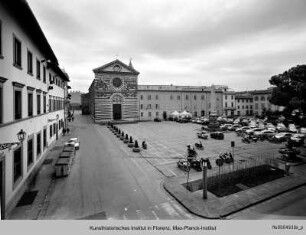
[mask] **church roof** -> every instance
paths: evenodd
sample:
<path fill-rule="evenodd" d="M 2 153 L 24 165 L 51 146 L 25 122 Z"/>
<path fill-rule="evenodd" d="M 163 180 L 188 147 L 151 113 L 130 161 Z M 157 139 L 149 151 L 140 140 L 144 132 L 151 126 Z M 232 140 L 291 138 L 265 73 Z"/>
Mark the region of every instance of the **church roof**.
<path fill-rule="evenodd" d="M 133 66 L 126 65 L 126 64 L 121 61 L 117 59 L 113 61 L 99 67 L 94 69 L 93 70 L 94 73 L 101 72 L 99 71 L 104 72 L 101 70 L 103 70 L 115 64 L 118 64 L 130 71 L 132 73 L 138 75 L 139 73 L 138 71 L 133 68 Z"/>

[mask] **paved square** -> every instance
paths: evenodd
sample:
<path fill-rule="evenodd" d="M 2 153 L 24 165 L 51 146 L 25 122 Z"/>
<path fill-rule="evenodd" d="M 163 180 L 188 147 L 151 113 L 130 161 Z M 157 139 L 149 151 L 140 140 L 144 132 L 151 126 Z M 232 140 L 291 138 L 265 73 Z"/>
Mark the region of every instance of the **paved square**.
<path fill-rule="evenodd" d="M 152 165 L 163 174 L 168 177 L 177 176 L 188 174 L 177 167 L 177 162 L 179 159 L 186 158 L 187 150 L 187 145 L 194 146 L 195 143 L 201 141 L 204 147 L 204 150 L 197 150 L 199 157 L 210 158 L 213 167 L 217 167 L 214 161 L 218 158 L 219 153 L 232 152 L 231 141 L 235 141 L 234 156 L 236 162 L 238 161 L 242 162 L 246 160 L 249 161 L 258 159 L 259 158 L 269 158 L 279 156 L 278 149 L 284 144 L 277 144 L 266 141 L 247 144 L 242 142 L 240 137 L 237 136 L 235 132 L 224 132 L 225 137 L 224 140 L 216 140 L 209 137 L 207 140 L 197 138 L 196 133 L 200 130 L 202 126 L 198 124 L 188 123 L 180 123 L 168 121 L 164 121 L 159 123 L 153 122 L 142 122 L 135 124 L 122 124 L 117 126 L 126 134 L 133 137 L 133 140 L 137 140 L 140 146 L 141 146 L 142 141 L 146 141 L 148 148 L 147 150 L 142 150 L 140 154 L 143 157 Z M 202 174 L 198 172 L 192 169 L 189 174 Z"/>

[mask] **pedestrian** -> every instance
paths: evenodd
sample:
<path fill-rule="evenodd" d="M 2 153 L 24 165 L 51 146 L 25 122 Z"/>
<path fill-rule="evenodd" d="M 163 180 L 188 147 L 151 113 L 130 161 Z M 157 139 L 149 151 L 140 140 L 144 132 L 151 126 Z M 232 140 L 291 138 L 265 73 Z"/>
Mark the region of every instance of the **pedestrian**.
<path fill-rule="evenodd" d="M 67 134 L 69 134 L 70 130 L 68 127 L 66 131 L 67 131 Z"/>
<path fill-rule="evenodd" d="M 74 121 L 74 116 L 72 116 L 72 121 Z"/>
<path fill-rule="evenodd" d="M 66 133 L 66 129 L 63 129 L 63 135 L 67 134 Z"/>

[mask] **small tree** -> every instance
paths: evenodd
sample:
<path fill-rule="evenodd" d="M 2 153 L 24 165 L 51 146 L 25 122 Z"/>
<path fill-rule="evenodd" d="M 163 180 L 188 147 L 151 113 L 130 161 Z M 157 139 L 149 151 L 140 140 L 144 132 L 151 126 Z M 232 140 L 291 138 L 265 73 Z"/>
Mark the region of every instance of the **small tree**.
<path fill-rule="evenodd" d="M 122 137 L 124 137 L 124 132 L 122 130 Z"/>
<path fill-rule="evenodd" d="M 125 137 L 125 139 L 129 140 L 128 139 L 128 134 L 126 134 Z"/>
<path fill-rule="evenodd" d="M 130 139 L 129 143 L 133 143 L 132 135 L 131 137 L 130 135 Z"/>

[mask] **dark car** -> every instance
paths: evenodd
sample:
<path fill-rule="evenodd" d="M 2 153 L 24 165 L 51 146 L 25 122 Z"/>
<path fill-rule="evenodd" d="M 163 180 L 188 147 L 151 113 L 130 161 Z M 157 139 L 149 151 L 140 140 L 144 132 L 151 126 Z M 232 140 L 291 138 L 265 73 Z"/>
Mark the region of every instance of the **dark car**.
<path fill-rule="evenodd" d="M 161 122 L 162 121 L 159 117 L 155 117 L 157 118 L 154 118 L 154 122 Z"/>
<path fill-rule="evenodd" d="M 222 140 L 224 139 L 224 133 L 220 132 L 212 132 L 210 135 L 210 137 L 215 139 Z"/>

